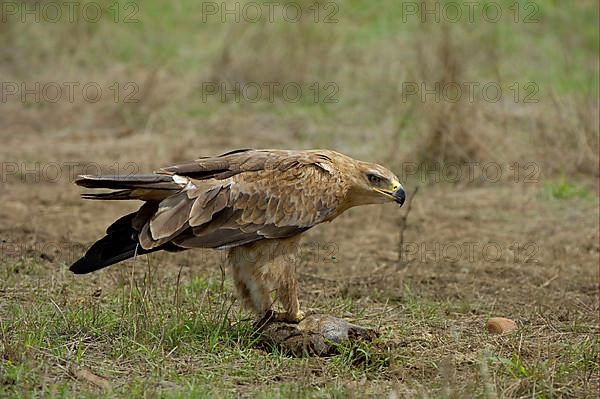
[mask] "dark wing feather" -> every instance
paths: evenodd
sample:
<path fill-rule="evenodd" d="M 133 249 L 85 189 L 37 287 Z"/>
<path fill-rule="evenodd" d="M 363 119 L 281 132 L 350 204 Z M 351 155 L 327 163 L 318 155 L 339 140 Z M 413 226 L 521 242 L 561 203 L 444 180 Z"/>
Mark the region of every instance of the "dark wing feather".
<path fill-rule="evenodd" d="M 330 160 L 325 154 L 319 155 L 318 151 L 297 151 L 275 150 L 251 150 L 246 149 L 232 151 L 216 157 L 210 157 L 200 158 L 192 161 L 170 166 L 161 169 L 156 173 L 169 174 L 174 174 L 200 180 L 213 179 L 226 179 L 244 172 L 254 172 L 264 170 L 273 170 L 277 169 L 284 171 L 295 166 L 302 164 L 309 164 L 319 160 Z"/>

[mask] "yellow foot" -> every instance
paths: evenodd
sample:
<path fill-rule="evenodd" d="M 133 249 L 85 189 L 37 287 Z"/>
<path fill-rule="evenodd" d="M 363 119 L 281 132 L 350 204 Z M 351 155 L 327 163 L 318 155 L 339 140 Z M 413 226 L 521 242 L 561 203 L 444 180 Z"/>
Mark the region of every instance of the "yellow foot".
<path fill-rule="evenodd" d="M 254 323 L 255 328 L 260 329 L 269 323 L 274 322 L 298 323 L 305 318 L 306 314 L 302 311 L 298 311 L 294 316 L 288 313 L 276 312 L 272 310 L 268 310 L 261 319 Z"/>
<path fill-rule="evenodd" d="M 282 313 L 278 314 L 280 318 L 282 319 L 277 321 L 285 321 L 294 323 L 298 323 L 303 320 L 306 316 L 305 312 L 301 311 L 299 311 L 294 315 L 287 313 Z"/>

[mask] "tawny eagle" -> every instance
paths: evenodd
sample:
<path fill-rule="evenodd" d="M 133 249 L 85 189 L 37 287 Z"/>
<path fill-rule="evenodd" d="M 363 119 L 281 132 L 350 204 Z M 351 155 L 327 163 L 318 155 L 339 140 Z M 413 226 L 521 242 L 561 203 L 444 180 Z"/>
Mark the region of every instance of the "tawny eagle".
<path fill-rule="evenodd" d="M 193 248 L 227 249 L 237 291 L 242 301 L 260 317 L 272 312 L 271 292 L 275 291 L 284 311 L 278 315 L 281 319 L 297 321 L 304 316 L 299 307 L 293 255 L 298 249 L 300 234 L 320 223 L 331 221 L 352 206 L 393 202 L 404 204 L 405 192 L 397 177 L 387 169 L 377 164 L 360 161 L 331 150 L 245 150 L 232 151 L 216 157 L 204 157 L 190 162 L 163 168 L 152 174 L 121 176 L 79 176 L 74 183 L 84 187 L 113 189 L 109 192 L 82 194 L 84 198 L 100 200 L 140 200 L 145 203 L 137 211 L 121 217 L 108 228 L 105 236 L 92 245 L 85 255 L 71 266 L 70 270 L 77 274 L 89 273 L 138 255 L 161 250 L 176 252 Z"/>

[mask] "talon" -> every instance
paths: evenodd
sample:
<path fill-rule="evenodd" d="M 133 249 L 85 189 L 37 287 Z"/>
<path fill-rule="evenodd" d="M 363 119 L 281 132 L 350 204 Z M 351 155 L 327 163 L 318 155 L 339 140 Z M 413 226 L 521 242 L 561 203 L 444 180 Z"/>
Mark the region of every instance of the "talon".
<path fill-rule="evenodd" d="M 260 331 L 264 327 L 271 322 L 276 321 L 277 321 L 279 317 L 279 313 L 272 311 L 274 310 L 268 310 L 263 316 L 262 318 L 254 322 L 254 325 L 253 325 L 255 329 Z"/>
<path fill-rule="evenodd" d="M 298 323 L 304 319 L 306 315 L 303 311 L 299 311 L 294 315 L 287 313 L 281 313 L 277 314 L 277 321 L 293 323 L 295 324 Z"/>
<path fill-rule="evenodd" d="M 306 313 L 303 311 L 298 311 L 295 317 L 295 321 L 296 319 L 298 323 L 299 322 L 301 321 L 306 317 Z"/>
<path fill-rule="evenodd" d="M 287 323 L 296 324 L 303 320 L 306 316 L 305 312 L 299 311 L 294 315 L 287 313 L 276 312 L 272 310 L 268 310 L 261 319 L 257 320 L 254 324 L 254 329 L 260 330 L 270 323 L 275 322 L 280 322 Z"/>

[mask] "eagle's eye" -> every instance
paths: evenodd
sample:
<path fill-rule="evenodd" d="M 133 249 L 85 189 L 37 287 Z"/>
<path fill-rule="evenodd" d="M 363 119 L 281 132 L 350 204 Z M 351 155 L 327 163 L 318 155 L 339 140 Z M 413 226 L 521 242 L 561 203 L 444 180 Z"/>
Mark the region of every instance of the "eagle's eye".
<path fill-rule="evenodd" d="M 367 176 L 369 183 L 374 186 L 378 186 L 382 184 L 383 178 L 380 176 L 372 173 L 368 173 Z"/>

